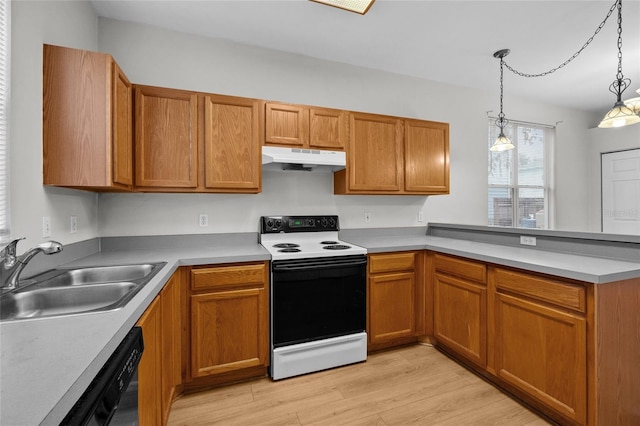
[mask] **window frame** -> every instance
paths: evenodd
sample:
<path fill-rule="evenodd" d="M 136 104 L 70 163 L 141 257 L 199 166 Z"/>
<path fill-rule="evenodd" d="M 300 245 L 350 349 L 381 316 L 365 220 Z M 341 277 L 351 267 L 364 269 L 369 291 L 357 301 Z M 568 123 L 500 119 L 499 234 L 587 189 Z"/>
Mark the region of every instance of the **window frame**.
<path fill-rule="evenodd" d="M 10 154 L 9 150 L 10 140 L 10 134 L 9 129 L 10 119 L 11 79 L 10 81 L 11 61 L 11 0 L 0 0 L 0 120 L 0 244 L 4 244 L 9 242 L 11 238 L 10 203 L 10 187 L 9 183 L 10 173 Z"/>
<path fill-rule="evenodd" d="M 529 229 L 521 226 L 519 219 L 522 207 L 520 202 L 519 193 L 521 189 L 531 189 L 542 190 L 544 199 L 544 215 L 545 227 L 536 229 L 553 229 L 553 171 L 553 146 L 555 142 L 555 126 L 515 120 L 510 120 L 505 132 L 514 145 L 514 149 L 495 153 L 490 151 L 487 158 L 488 163 L 487 172 L 487 222 L 489 226 Z M 517 164 L 518 154 L 518 127 L 538 128 L 544 132 L 543 160 L 543 185 L 519 184 L 519 168 Z M 512 201 L 511 226 L 492 224 L 489 203 L 491 199 L 491 189 L 506 189 Z M 506 184 L 500 184 L 490 183 L 490 164 L 492 155 L 510 155 L 511 161 L 509 167 L 510 182 Z M 488 117 L 488 149 L 493 143 L 497 135 L 495 117 Z"/>

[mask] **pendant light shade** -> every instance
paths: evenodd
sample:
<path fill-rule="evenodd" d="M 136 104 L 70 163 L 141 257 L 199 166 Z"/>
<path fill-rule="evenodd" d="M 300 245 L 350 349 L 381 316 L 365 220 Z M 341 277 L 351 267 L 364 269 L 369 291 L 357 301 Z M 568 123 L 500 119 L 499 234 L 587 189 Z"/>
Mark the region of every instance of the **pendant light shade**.
<path fill-rule="evenodd" d="M 640 118 L 635 111 L 625 104 L 625 102 L 620 101 L 615 104 L 613 108 L 607 112 L 598 127 L 601 128 L 611 128 L 620 127 L 640 123 Z M 640 110 L 640 103 L 638 107 Z"/>
<path fill-rule="evenodd" d="M 616 5 L 618 12 L 618 37 L 617 41 L 618 53 L 618 65 L 616 78 L 609 88 L 610 92 L 616 95 L 617 100 L 612 109 L 607 112 L 598 127 L 601 128 L 615 128 L 640 123 L 640 116 L 637 115 L 638 111 L 634 107 L 630 107 L 622 101 L 622 94 L 627 88 L 631 82 L 629 78 L 624 78 L 622 70 L 622 0 L 617 0 Z"/>
<path fill-rule="evenodd" d="M 505 136 L 503 132 L 501 131 L 500 135 L 498 137 L 492 146 L 491 145 L 490 151 L 495 152 L 499 152 L 514 149 L 514 145 L 511 142 L 509 138 Z"/>

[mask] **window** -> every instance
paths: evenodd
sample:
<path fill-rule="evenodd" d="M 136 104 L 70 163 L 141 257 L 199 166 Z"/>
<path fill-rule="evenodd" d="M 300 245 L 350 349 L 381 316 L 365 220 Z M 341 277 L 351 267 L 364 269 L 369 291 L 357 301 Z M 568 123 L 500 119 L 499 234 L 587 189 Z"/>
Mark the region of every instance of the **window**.
<path fill-rule="evenodd" d="M 549 166 L 550 162 L 549 154 L 555 131 L 552 127 L 541 125 L 511 121 L 504 130 L 516 149 L 500 152 L 489 152 L 488 167 L 488 211 L 489 225 L 547 229 L 549 225 Z M 495 124 L 495 119 L 489 119 L 488 130 L 488 149 L 498 137 L 499 130 Z"/>
<path fill-rule="evenodd" d="M 9 241 L 10 235 L 9 198 L 9 188 L 8 184 L 9 172 L 9 127 L 10 73 L 10 17 L 11 13 L 9 0 L 0 0 L 0 243 L 5 243 Z"/>

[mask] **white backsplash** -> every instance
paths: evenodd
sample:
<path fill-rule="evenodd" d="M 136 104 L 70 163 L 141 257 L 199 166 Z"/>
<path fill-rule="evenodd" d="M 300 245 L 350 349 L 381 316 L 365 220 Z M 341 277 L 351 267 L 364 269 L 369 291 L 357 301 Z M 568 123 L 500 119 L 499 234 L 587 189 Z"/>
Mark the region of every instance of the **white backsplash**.
<path fill-rule="evenodd" d="M 329 173 L 285 172 L 263 172 L 263 191 L 259 194 L 163 194 L 147 193 L 125 194 L 100 194 L 99 209 L 100 236 L 138 235 L 161 235 L 236 232 L 257 232 L 259 216 L 268 215 L 338 214 L 342 228 L 406 226 L 425 226 L 417 221 L 419 211 L 424 209 L 428 196 L 346 196 L 333 194 L 333 175 Z M 209 227 L 198 227 L 199 214 L 208 214 Z M 371 212 L 371 222 L 364 223 L 364 211 Z"/>

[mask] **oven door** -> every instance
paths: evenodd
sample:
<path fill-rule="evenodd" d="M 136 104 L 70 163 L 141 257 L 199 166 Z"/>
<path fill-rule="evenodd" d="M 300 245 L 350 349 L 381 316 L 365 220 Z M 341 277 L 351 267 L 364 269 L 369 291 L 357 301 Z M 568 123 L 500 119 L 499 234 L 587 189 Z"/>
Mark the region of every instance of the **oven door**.
<path fill-rule="evenodd" d="M 366 270 L 367 258 L 363 255 L 272 261 L 272 343 L 274 348 L 362 332 L 366 329 Z"/>

